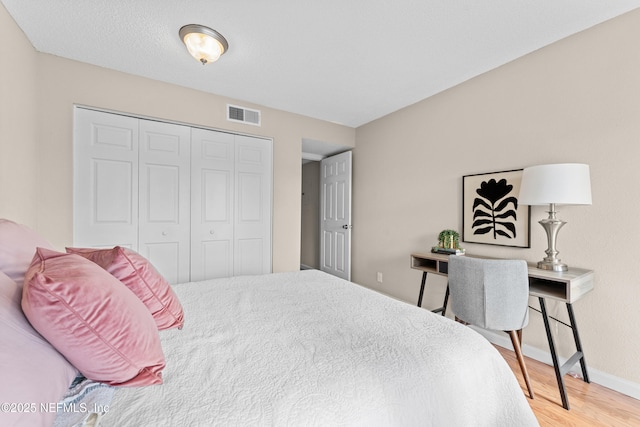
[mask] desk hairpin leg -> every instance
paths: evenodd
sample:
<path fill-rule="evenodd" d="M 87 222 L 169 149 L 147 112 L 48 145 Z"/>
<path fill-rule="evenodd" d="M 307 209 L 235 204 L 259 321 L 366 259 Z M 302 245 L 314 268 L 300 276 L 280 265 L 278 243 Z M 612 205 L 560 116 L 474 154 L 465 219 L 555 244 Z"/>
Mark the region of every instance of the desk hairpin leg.
<path fill-rule="evenodd" d="M 577 326 L 574 315 L 572 304 L 566 303 L 567 308 L 573 333 L 577 351 L 577 354 L 581 355 L 579 357 L 584 382 L 590 383 L 585 360 L 584 354 L 578 332 Z"/>
<path fill-rule="evenodd" d="M 427 277 L 427 272 L 423 272 L 422 274 L 421 285 L 420 289 L 418 302 L 417 305 L 418 307 L 422 307 L 422 302 L 424 291 L 425 286 Z"/>
<path fill-rule="evenodd" d="M 432 310 L 433 313 L 442 313 L 442 317 L 446 315 L 446 310 L 448 302 L 449 294 L 450 293 L 448 283 L 447 286 L 443 303 L 443 306 L 437 309 Z M 417 306 L 422 308 L 422 302 L 427 276 L 426 270 L 422 275 L 421 285 L 419 295 Z"/>
<path fill-rule="evenodd" d="M 563 407 L 568 410 L 570 409 L 566 389 L 563 377 L 579 360 L 581 367 L 584 381 L 590 383 L 587 371 L 586 363 L 583 352 L 571 303 L 566 303 L 567 308 L 570 320 L 570 326 L 573 332 L 576 347 L 577 351 L 561 366 L 560 366 L 548 318 L 545 301 L 543 297 L 538 297 L 546 332 L 558 385 Z"/>

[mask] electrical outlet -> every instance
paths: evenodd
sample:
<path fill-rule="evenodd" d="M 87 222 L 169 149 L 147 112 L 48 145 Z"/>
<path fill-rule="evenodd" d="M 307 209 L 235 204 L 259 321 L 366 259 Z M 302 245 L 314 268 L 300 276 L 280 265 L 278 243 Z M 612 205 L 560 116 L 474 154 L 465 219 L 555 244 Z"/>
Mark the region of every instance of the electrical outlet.
<path fill-rule="evenodd" d="M 377 281 L 378 283 L 382 283 L 383 281 L 383 273 L 381 272 L 377 272 Z"/>

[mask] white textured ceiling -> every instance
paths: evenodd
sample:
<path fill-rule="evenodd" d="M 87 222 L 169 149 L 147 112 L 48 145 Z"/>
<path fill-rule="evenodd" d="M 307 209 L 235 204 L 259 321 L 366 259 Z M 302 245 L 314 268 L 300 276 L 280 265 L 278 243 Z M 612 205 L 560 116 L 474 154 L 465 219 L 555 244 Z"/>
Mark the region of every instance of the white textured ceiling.
<path fill-rule="evenodd" d="M 355 127 L 414 103 L 551 43 L 640 6 L 639 0 L 271 0 L 0 0 L 38 51 L 262 105 Z M 222 33 L 229 40 L 230 49 L 218 62 L 203 66 L 189 56 L 178 36 L 179 27 L 192 23 L 206 25 Z"/>

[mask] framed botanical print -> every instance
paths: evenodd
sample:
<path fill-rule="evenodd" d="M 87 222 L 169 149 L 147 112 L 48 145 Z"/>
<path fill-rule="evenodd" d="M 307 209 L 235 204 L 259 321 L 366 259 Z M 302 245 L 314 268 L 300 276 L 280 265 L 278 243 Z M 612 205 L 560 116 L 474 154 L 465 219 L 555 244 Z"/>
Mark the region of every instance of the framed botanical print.
<path fill-rule="evenodd" d="M 523 169 L 504 171 L 463 176 L 463 226 L 462 241 L 467 242 L 526 248 L 530 247 L 530 207 L 526 205 L 519 205 L 518 198 Z"/>

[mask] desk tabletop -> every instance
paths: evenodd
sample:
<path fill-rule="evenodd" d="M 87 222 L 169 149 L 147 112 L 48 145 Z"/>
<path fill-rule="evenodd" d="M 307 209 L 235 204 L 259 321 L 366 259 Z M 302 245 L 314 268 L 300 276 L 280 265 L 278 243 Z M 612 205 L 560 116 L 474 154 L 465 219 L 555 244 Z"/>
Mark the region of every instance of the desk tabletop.
<path fill-rule="evenodd" d="M 568 271 L 560 272 L 538 269 L 535 263 L 528 263 L 528 272 L 531 296 L 553 299 L 572 304 L 594 288 L 594 271 L 586 269 L 570 267 Z M 411 253 L 411 268 L 430 273 L 447 276 L 448 272 L 448 261 L 450 256 L 467 256 L 489 258 L 475 255 L 454 255 L 434 253 Z"/>

